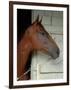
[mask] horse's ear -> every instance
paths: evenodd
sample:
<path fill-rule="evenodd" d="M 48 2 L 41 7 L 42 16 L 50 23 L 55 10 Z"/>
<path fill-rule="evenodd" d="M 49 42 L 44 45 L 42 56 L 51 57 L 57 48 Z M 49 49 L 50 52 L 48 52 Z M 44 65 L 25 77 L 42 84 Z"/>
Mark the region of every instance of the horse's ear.
<path fill-rule="evenodd" d="M 39 14 L 36 19 L 36 22 L 39 22 Z"/>
<path fill-rule="evenodd" d="M 39 22 L 41 23 L 42 22 L 42 18 L 43 18 L 42 16 Z"/>

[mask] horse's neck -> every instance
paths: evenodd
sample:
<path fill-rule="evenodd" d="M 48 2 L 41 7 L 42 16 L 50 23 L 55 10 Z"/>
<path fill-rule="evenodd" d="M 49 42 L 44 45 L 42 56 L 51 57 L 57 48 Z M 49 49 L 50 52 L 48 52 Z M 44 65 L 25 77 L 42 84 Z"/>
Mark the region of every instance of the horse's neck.
<path fill-rule="evenodd" d="M 31 45 L 28 40 L 27 38 L 23 38 L 19 44 L 18 47 L 18 51 L 17 58 L 18 56 L 17 61 L 18 59 L 17 63 L 17 67 L 18 77 L 24 73 L 25 71 L 25 67 L 28 60 L 29 55 L 32 50 Z"/>

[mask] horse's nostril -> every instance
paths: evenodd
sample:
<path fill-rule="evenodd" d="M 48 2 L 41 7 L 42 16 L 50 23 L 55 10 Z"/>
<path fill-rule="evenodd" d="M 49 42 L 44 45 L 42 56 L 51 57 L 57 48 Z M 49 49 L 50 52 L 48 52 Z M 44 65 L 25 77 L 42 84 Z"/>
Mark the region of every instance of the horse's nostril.
<path fill-rule="evenodd" d="M 58 48 L 57 51 L 58 56 L 60 52 Z"/>

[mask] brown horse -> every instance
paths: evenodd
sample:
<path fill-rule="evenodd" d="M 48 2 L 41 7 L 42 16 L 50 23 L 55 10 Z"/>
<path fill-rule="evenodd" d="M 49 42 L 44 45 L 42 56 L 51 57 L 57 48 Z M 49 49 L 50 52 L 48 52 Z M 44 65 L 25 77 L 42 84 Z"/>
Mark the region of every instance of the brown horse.
<path fill-rule="evenodd" d="M 32 25 L 29 26 L 25 32 L 25 35 L 24 33 L 23 37 L 17 46 L 17 74 L 18 80 L 28 80 L 29 78 L 28 74 L 26 74 L 26 65 L 28 61 L 29 54 L 34 51 L 38 51 L 38 50 L 49 54 L 53 59 L 56 59 L 59 55 L 60 52 L 58 47 L 54 40 L 52 38 L 49 34 L 47 31 L 46 33 L 46 31 L 41 23 L 42 19 L 39 21 L 39 15 L 35 21 L 34 21 Z"/>

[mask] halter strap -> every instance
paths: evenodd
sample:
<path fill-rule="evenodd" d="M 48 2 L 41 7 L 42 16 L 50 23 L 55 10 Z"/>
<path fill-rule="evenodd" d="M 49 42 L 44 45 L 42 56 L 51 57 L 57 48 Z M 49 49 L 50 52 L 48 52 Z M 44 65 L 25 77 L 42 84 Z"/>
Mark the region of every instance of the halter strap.
<path fill-rule="evenodd" d="M 31 68 L 30 68 L 22 74 L 17 80 L 18 80 L 23 76 L 27 75 L 31 70 Z"/>

